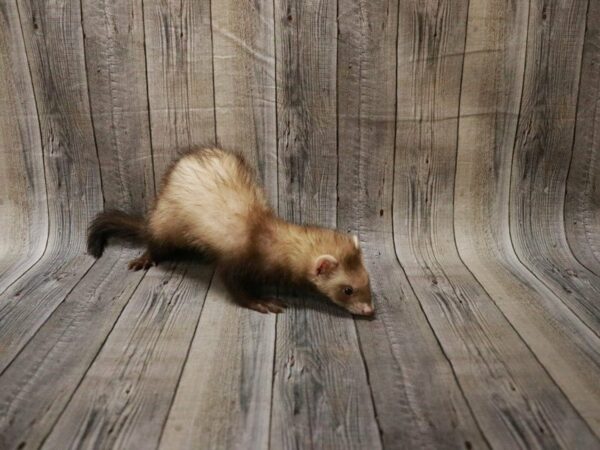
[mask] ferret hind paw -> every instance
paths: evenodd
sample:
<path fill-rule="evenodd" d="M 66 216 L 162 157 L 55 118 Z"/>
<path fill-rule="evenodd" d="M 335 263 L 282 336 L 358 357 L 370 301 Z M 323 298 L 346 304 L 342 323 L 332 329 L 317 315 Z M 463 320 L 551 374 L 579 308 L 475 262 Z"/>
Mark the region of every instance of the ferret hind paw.
<path fill-rule="evenodd" d="M 140 256 L 130 261 L 128 265 L 129 270 L 137 271 L 142 270 L 146 270 L 153 266 L 155 263 L 151 257 L 145 253 Z"/>

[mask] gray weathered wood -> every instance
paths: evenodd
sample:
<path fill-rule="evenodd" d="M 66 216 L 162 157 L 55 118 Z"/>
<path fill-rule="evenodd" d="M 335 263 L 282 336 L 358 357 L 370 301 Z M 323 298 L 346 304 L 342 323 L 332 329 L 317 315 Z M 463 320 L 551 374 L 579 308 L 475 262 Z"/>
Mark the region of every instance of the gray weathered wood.
<path fill-rule="evenodd" d="M 124 271 L 127 261 L 136 255 L 137 251 L 109 249 L 104 257 L 86 274 L 0 378 L 0 448 L 37 449 L 50 431 L 99 351 L 117 319 L 145 273 Z"/>
<path fill-rule="evenodd" d="M 310 445 L 319 448 L 380 448 L 381 444 L 366 375 L 359 350 L 359 344 L 351 317 L 332 306 L 314 302 L 309 306 L 306 300 L 289 306 L 284 315 L 278 316 L 270 442 L 273 448 L 305 448 Z"/>
<path fill-rule="evenodd" d="M 146 52 L 148 92 L 150 107 L 151 135 L 154 158 L 155 177 L 157 188 L 163 173 L 178 151 L 196 145 L 214 143 L 214 103 L 210 16 L 210 2 L 206 0 L 144 0 L 143 6 Z"/>
<path fill-rule="evenodd" d="M 273 9 L 272 2 L 240 2 L 233 0 L 214 3 L 211 7 L 214 57 L 215 107 L 217 142 L 224 147 L 240 150 L 255 167 L 274 205 L 277 197 L 277 157 L 274 38 Z"/>
<path fill-rule="evenodd" d="M 279 211 L 287 220 L 331 226 L 336 226 L 337 181 L 336 134 L 336 56 L 335 45 L 337 12 L 334 3 L 317 1 L 299 2 L 277 1 L 275 5 L 275 17 L 277 68 L 277 104 L 279 179 Z M 329 304 L 311 304 L 303 299 L 278 317 L 270 443 L 275 448 L 304 448 L 311 445 L 323 448 L 378 448 L 381 444 L 370 393 L 354 324 L 350 315 Z"/>
<path fill-rule="evenodd" d="M 327 1 L 314 0 L 298 3 L 285 0 L 276 0 L 275 5 L 277 103 L 279 212 L 286 219 L 303 223 L 310 222 L 326 226 L 335 226 L 337 166 L 336 149 L 336 59 L 335 38 L 337 33 L 335 4 Z"/>
<path fill-rule="evenodd" d="M 338 180 L 339 209 L 337 217 L 338 227 L 343 230 L 357 234 L 378 232 L 391 233 L 392 227 L 391 201 L 393 177 L 396 95 L 396 49 L 398 34 L 398 7 L 395 0 L 375 3 L 363 0 L 340 0 L 339 6 L 337 62 L 338 156 L 339 173 Z"/>
<path fill-rule="evenodd" d="M 392 192 L 395 130 L 397 9 L 396 2 L 341 1 L 339 5 L 338 76 L 339 196 L 338 227 L 359 234 L 370 273 L 376 308 L 376 321 L 356 321 L 360 340 L 369 375 L 369 381 L 385 446 L 392 449 L 400 444 L 407 448 L 456 448 L 470 445 L 474 448 L 485 448 L 486 444 L 475 422 L 448 363 L 395 256 L 392 238 Z"/>
<path fill-rule="evenodd" d="M 462 87 L 455 197 L 455 223 L 457 244 L 462 258 L 501 310 L 565 394 L 576 409 L 593 428 L 599 429 L 596 407 L 599 403 L 600 387 L 597 381 L 600 377 L 600 341 L 575 315 L 519 262 L 511 245 L 508 206 L 511 162 L 520 104 L 525 58 L 528 15 L 528 4 L 514 3 L 514 9 L 507 8 L 504 1 L 471 2 L 470 7 Z M 504 26 L 490 26 L 493 22 Z"/>
<path fill-rule="evenodd" d="M 83 0 L 82 5 L 82 17 L 85 36 L 85 54 L 92 115 L 102 174 L 104 196 L 107 208 L 119 208 L 134 212 L 141 213 L 149 207 L 154 195 L 154 187 L 148 106 L 142 0 L 132 0 L 116 2 L 109 1 Z"/>
<path fill-rule="evenodd" d="M 106 448 L 143 449 L 156 447 L 168 412 L 203 304 L 212 270 L 209 266 L 187 265 L 180 264 L 179 268 L 154 268 L 149 271 L 128 303 L 103 347 L 45 442 L 42 448 L 85 448 L 89 447 Z"/>
<path fill-rule="evenodd" d="M 40 258 L 45 248 L 48 231 L 48 218 L 44 177 L 43 158 L 37 112 L 16 2 L 11 1 L 0 4 L 0 88 L 0 104 L 3 105 L 0 114 L 0 230 L 0 294 Z"/>
<path fill-rule="evenodd" d="M 580 264 L 570 253 L 564 229 L 564 204 L 566 179 L 572 149 L 577 95 L 586 18 L 587 2 L 563 0 L 547 4 L 542 1 L 532 1 L 530 14 L 527 59 L 512 169 L 512 184 L 510 198 L 510 229 L 517 255 L 570 309 L 598 335 L 600 335 L 600 304 L 596 299 L 600 298 L 600 278 Z M 560 32 L 561 39 L 554 38 Z"/>
<path fill-rule="evenodd" d="M 600 133 L 600 70 L 600 3 L 590 0 L 586 27 L 580 81 L 575 137 L 570 170 L 568 177 L 565 205 L 565 224 L 568 241 L 577 259 L 589 269 L 600 275 Z"/>
<path fill-rule="evenodd" d="M 241 309 L 232 303 L 219 281 L 215 279 L 208 293 L 203 312 L 161 440 L 161 448 L 264 448 L 268 446 L 275 337 L 275 317 L 258 315 L 252 311 Z M 240 150 L 255 167 L 266 188 L 271 204 L 277 204 L 276 165 L 274 44 L 272 3 L 241 3 L 233 1 L 212 3 L 212 21 L 214 53 L 215 105 L 217 140 L 222 146 Z"/>
<path fill-rule="evenodd" d="M 52 1 L 8 0 L 0 3 L 0 304 L 0 447 L 5 448 L 359 448 L 600 448 L 600 259 L 598 181 L 600 8 L 594 0 L 459 0 L 368 0 L 247 2 L 199 0 Z M 265 316 L 234 306 L 210 267 L 187 262 L 136 273 L 125 271 L 126 260 L 140 250 L 112 248 L 97 262 L 85 254 L 85 228 L 102 206 L 147 211 L 163 171 L 181 148 L 214 142 L 244 152 L 264 183 L 271 203 L 289 220 L 335 227 L 358 234 L 370 273 L 377 312 L 375 320 L 358 320 L 333 306 L 306 296 L 285 296 L 292 306 L 280 316 Z"/>
<path fill-rule="evenodd" d="M 99 168 L 96 154 L 87 93 L 80 11 L 78 3 L 58 1 L 40 3 L 21 0 L 18 3 L 26 51 L 28 56 L 41 130 L 45 161 L 45 178 L 48 197 L 49 227 L 47 247 L 42 259 L 22 277 L 0 296 L 0 346 L 3 350 L 0 360 L 0 371 L 4 369 L 92 265 L 94 260 L 85 254 L 84 240 L 85 230 L 94 213 L 100 209 L 102 202 Z"/>
<path fill-rule="evenodd" d="M 394 192 L 394 230 L 399 258 L 444 351 L 453 367 L 458 381 L 481 429 L 492 447 L 520 448 L 558 446 L 567 441 L 577 447 L 598 445 L 597 439 L 504 316 L 459 258 L 454 239 L 454 217 L 453 204 L 457 133 L 468 2 L 437 2 L 437 7 L 416 2 L 402 2 L 400 30 L 406 30 L 407 35 L 400 34 L 398 50 L 398 85 L 407 87 L 398 93 L 397 159 Z"/>
<path fill-rule="evenodd" d="M 448 448 L 489 448 L 488 444 L 478 425 L 457 381 L 453 366 L 449 362 L 421 307 L 404 273 L 399 265 L 391 242 L 379 233 L 365 234 L 363 249 L 372 280 L 372 286 L 377 312 L 376 320 L 357 322 L 360 340 L 368 370 L 370 383 L 385 448 L 396 448 L 400 443 L 408 448 Z"/>
<path fill-rule="evenodd" d="M 272 378 L 275 336 L 275 315 L 264 315 L 241 309 L 228 298 L 220 281 L 216 278 L 211 286 L 187 360 L 161 442 L 161 448 L 168 449 L 225 448 L 259 449 L 268 447 Z"/>

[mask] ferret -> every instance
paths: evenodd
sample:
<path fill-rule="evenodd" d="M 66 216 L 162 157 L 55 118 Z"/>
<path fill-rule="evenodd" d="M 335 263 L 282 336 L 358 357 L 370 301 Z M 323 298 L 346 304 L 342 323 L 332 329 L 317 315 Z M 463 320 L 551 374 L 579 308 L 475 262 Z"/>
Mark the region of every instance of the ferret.
<path fill-rule="evenodd" d="M 374 315 L 369 276 L 365 266 L 357 237 L 326 228 L 293 224 L 278 217 L 268 203 L 263 189 L 257 184 L 253 171 L 242 155 L 219 148 L 198 148 L 187 152 L 173 162 L 163 178 L 158 194 L 146 218 L 134 216 L 118 210 L 101 212 L 89 225 L 87 245 L 88 252 L 97 259 L 101 256 L 109 238 L 113 236 L 143 243 L 147 249 L 143 254 L 129 263 L 129 269 L 136 270 L 146 269 L 170 258 L 179 251 L 192 250 L 212 257 L 216 262 L 217 271 L 234 300 L 240 305 L 264 313 L 281 313 L 286 306 L 280 299 L 260 298 L 259 287 L 281 282 L 312 287 L 336 304 L 356 315 L 370 316 Z"/>

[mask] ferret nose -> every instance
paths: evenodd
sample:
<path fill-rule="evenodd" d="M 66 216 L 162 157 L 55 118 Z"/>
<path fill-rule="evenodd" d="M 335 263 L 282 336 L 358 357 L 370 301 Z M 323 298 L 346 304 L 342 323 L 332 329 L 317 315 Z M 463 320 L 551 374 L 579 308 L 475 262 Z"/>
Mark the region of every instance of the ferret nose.
<path fill-rule="evenodd" d="M 374 313 L 374 309 L 372 306 L 368 305 L 364 305 L 361 311 L 363 315 L 368 316 L 372 316 Z"/>

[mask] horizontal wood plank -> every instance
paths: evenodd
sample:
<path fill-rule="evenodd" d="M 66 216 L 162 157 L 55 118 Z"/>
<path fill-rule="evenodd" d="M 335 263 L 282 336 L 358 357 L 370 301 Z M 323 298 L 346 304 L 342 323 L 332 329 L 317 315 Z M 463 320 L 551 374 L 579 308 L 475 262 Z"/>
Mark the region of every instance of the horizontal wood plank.
<path fill-rule="evenodd" d="M 162 438 L 160 447 L 166 449 L 227 448 L 250 448 L 255 449 L 268 448 L 272 378 L 275 337 L 275 316 L 258 314 L 253 311 L 242 309 L 227 296 L 220 280 L 214 280 L 206 300 L 200 321 Z"/>
<path fill-rule="evenodd" d="M 90 447 L 140 449 L 157 446 L 201 310 L 212 272 L 211 266 L 182 265 L 178 267 L 152 268 L 144 278 L 128 303 L 111 333 L 45 442 L 42 448 L 81 448 Z"/>
<path fill-rule="evenodd" d="M 8 368 L 0 377 L 0 447 L 7 449 L 33 449 L 38 448 L 53 426 L 98 353 L 115 323 L 143 276 L 144 272 L 130 272 L 125 270 L 127 261 L 140 252 L 129 249 L 109 249 L 104 256 L 81 280 Z"/>

